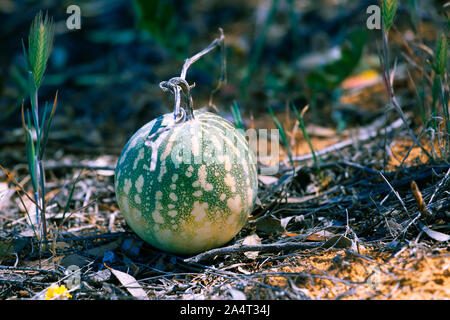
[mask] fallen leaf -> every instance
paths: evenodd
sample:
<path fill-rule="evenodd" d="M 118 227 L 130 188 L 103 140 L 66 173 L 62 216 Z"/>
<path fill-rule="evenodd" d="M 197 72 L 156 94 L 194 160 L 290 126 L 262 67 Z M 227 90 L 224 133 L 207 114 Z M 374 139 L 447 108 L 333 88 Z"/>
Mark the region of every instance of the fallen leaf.
<path fill-rule="evenodd" d="M 289 224 L 290 220 L 294 218 L 296 216 L 288 216 L 290 217 L 282 218 L 281 221 L 281 226 L 285 229 L 286 229 L 288 224 Z"/>
<path fill-rule="evenodd" d="M 243 242 L 243 245 L 259 245 L 261 244 L 261 240 L 257 234 L 253 234 L 246 237 Z M 249 252 L 244 252 L 244 255 L 248 258 L 253 260 L 256 259 L 259 253 L 258 251 L 247 251 Z"/>
<path fill-rule="evenodd" d="M 433 230 L 429 228 L 421 223 L 419 223 L 419 226 L 423 232 L 424 232 L 431 238 L 437 241 L 441 242 L 445 242 L 450 240 L 450 236 L 446 234 Z"/>
<path fill-rule="evenodd" d="M 325 230 L 321 230 L 308 236 L 305 240 L 308 241 L 318 242 L 325 241 L 335 236 L 337 236 L 333 233 L 329 232 Z"/>
<path fill-rule="evenodd" d="M 352 241 L 348 238 L 342 235 L 337 235 L 328 239 L 322 246 L 324 248 L 348 248 L 352 246 Z"/>
<path fill-rule="evenodd" d="M 141 286 L 134 277 L 128 274 L 114 269 L 109 267 L 105 264 L 105 267 L 109 269 L 126 289 L 127 289 L 130 294 L 134 297 L 141 300 L 148 300 L 148 297 L 146 293 Z"/>
<path fill-rule="evenodd" d="M 228 291 L 232 298 L 232 300 L 246 300 L 246 296 L 242 291 L 232 288 L 231 287 Z"/>
<path fill-rule="evenodd" d="M 359 89 L 370 86 L 374 85 L 381 82 L 382 78 L 380 74 L 375 70 L 370 69 L 352 77 L 350 77 L 343 81 L 341 85 L 343 89 Z"/>
<path fill-rule="evenodd" d="M 238 266 L 237 269 L 242 273 L 248 275 L 252 273 L 252 272 L 245 270 L 242 266 Z"/>
<path fill-rule="evenodd" d="M 87 275 L 87 277 L 89 280 L 93 282 L 100 283 L 110 280 L 112 272 L 111 271 L 107 269 L 105 269 L 95 272 L 93 272 Z"/>
<path fill-rule="evenodd" d="M 12 194 L 12 189 L 11 191 L 8 187 L 8 184 L 4 182 L 0 182 L 0 209 L 6 208 L 6 207 L 8 204 L 10 196 L 8 195 Z"/>
<path fill-rule="evenodd" d="M 283 234 L 287 236 L 288 237 L 292 237 L 301 235 L 299 233 L 295 233 L 287 232 Z"/>
<path fill-rule="evenodd" d="M 286 231 L 284 227 L 282 226 L 281 221 L 281 220 L 271 216 L 267 216 L 260 219 L 259 219 L 255 222 L 257 231 L 258 230 L 268 234 L 281 233 L 285 232 Z"/>
<path fill-rule="evenodd" d="M 258 178 L 260 181 L 266 185 L 270 185 L 276 183 L 278 180 L 278 178 L 271 176 L 259 175 Z"/>

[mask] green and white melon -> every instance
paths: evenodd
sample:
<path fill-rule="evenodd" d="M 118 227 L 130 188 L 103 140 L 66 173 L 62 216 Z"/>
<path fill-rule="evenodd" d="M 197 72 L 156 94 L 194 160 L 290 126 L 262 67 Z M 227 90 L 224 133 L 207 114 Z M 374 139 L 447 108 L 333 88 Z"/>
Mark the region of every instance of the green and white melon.
<path fill-rule="evenodd" d="M 153 246 L 166 251 L 184 255 L 195 254 L 227 243 L 241 230 L 253 208 L 257 194 L 257 169 L 254 155 L 241 131 L 237 130 L 230 122 L 213 113 L 194 111 L 194 118 L 187 121 L 175 124 L 173 113 L 166 114 L 148 123 L 133 135 L 125 147 L 118 161 L 115 176 L 115 188 L 118 204 L 129 226 L 144 240 Z"/>

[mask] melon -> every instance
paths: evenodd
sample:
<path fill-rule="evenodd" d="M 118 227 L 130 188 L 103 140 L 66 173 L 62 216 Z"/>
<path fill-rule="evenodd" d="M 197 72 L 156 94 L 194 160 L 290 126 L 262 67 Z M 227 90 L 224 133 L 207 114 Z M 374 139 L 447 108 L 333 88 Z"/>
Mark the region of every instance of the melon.
<path fill-rule="evenodd" d="M 146 124 L 133 135 L 124 148 L 118 160 L 115 175 L 115 189 L 118 205 L 127 223 L 136 234 L 151 245 L 162 250 L 182 255 L 191 255 L 226 244 L 241 230 L 253 208 L 257 194 L 257 171 L 255 157 L 246 140 L 242 131 L 238 130 L 228 121 L 219 115 L 209 112 L 193 111 L 193 117 L 186 121 L 177 123 L 172 113 L 161 116 Z"/>

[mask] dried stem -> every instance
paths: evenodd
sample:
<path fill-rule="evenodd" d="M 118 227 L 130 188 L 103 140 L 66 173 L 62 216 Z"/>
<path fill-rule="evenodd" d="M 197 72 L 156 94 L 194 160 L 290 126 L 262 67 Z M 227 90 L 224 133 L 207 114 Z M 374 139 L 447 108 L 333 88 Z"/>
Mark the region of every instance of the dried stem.
<path fill-rule="evenodd" d="M 287 242 L 285 243 L 262 244 L 260 245 L 245 245 L 237 244 L 226 247 L 213 249 L 202 253 L 190 258 L 184 259 L 184 262 L 189 263 L 195 263 L 208 260 L 217 256 L 235 253 L 239 253 L 252 251 L 275 252 L 279 252 L 283 250 L 292 250 L 311 249 L 315 249 L 319 247 L 324 244 L 321 242 L 312 243 L 292 242 Z"/>
<path fill-rule="evenodd" d="M 207 54 L 216 48 L 221 46 L 222 58 L 222 70 L 218 85 L 211 93 L 210 100 L 210 105 L 212 105 L 212 97 L 214 93 L 218 91 L 223 83 L 226 82 L 226 75 L 225 71 L 226 67 L 225 52 L 225 48 L 224 41 L 225 37 L 222 29 L 219 27 L 220 37 L 216 39 L 212 42 L 204 49 L 190 58 L 186 59 L 181 72 L 180 77 L 176 77 L 172 78 L 168 81 L 164 81 L 160 83 L 160 88 L 164 91 L 169 91 L 173 93 L 175 101 L 174 112 L 174 118 L 177 123 L 192 119 L 194 118 L 193 111 L 193 100 L 190 91 L 195 85 L 195 84 L 191 86 L 186 80 L 186 74 L 190 66 L 197 61 L 203 56 Z M 183 107 L 180 106 L 183 99 Z"/>

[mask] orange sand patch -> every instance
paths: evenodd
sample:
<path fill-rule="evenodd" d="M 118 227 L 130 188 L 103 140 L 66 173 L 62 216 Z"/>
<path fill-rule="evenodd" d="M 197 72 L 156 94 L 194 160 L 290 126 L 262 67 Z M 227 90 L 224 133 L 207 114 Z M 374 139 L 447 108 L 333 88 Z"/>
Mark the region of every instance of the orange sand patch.
<path fill-rule="evenodd" d="M 425 254 L 416 248 L 406 250 L 398 256 L 389 260 L 390 253 L 384 253 L 377 255 L 377 250 L 367 250 L 363 258 L 341 250 L 311 253 L 307 255 L 300 254 L 285 263 L 291 265 L 278 268 L 271 268 L 271 271 L 290 273 L 290 277 L 294 282 L 296 287 L 313 299 L 412 299 L 450 299 L 450 256 L 449 252 L 429 253 Z M 266 279 L 266 283 L 287 290 L 291 290 L 286 276 L 279 276 L 275 275 Z M 291 273 L 300 273 L 313 275 L 310 277 L 296 277 Z"/>

